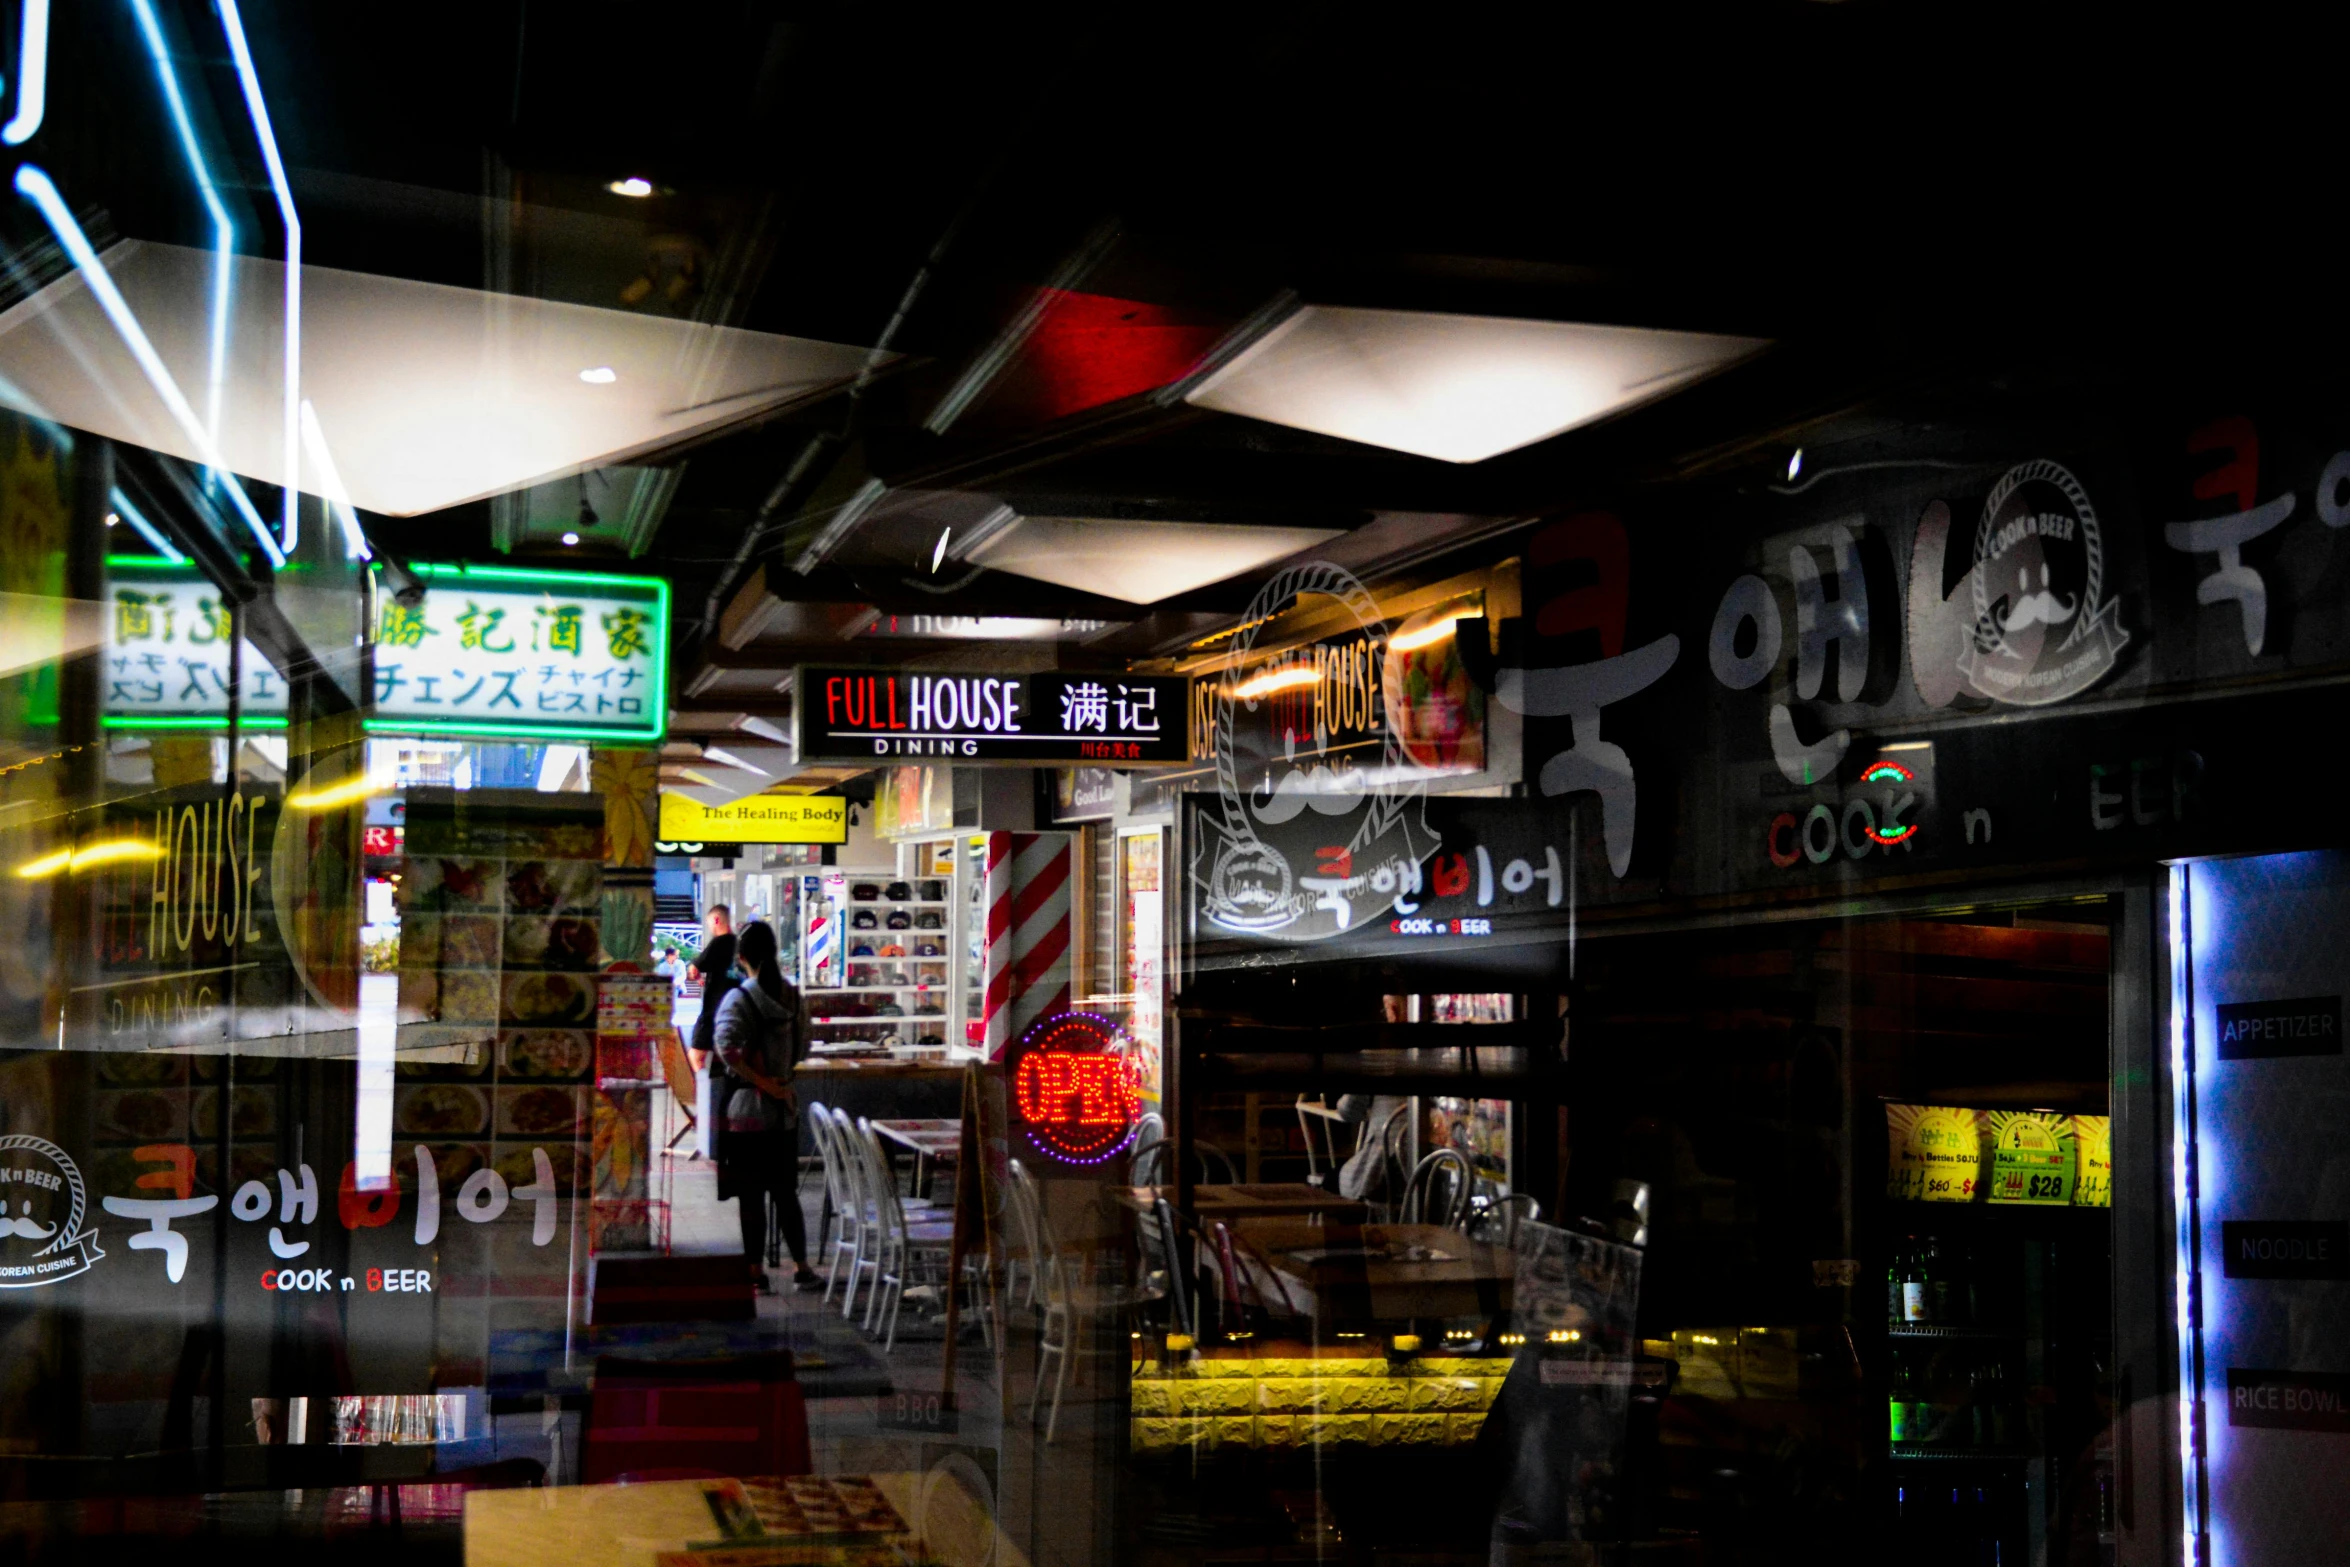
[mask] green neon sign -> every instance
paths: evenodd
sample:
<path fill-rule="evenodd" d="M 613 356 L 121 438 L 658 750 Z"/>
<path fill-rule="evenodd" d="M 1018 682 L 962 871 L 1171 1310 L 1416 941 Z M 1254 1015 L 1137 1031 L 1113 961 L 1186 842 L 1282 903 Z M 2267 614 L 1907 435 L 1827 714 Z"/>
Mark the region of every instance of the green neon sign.
<path fill-rule="evenodd" d="M 659 577 L 469 565 L 422 565 L 412 568 L 427 588 L 420 604 L 404 605 L 378 589 L 372 610 L 374 705 L 363 722 L 369 734 L 654 746 L 666 735 L 670 585 Z M 226 726 L 230 666 L 227 605 L 194 565 L 139 556 L 108 558 L 109 637 L 104 653 L 102 726 L 117 730 L 216 730 Z M 261 730 L 285 727 L 286 684 L 248 642 L 243 653 L 242 727 Z"/>

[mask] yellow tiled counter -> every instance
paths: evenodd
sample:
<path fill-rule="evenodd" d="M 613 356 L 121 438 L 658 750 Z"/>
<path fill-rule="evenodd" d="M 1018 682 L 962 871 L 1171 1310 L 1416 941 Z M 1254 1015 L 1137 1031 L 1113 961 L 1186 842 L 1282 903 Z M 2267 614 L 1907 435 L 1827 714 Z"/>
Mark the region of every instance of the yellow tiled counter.
<path fill-rule="evenodd" d="M 1474 1440 L 1510 1366 L 1507 1357 L 1445 1357 L 1410 1363 L 1401 1373 L 1382 1356 L 1309 1357 L 1272 1355 L 1259 1358 L 1223 1356 L 1198 1360 L 1170 1375 L 1155 1363 L 1138 1367 L 1132 1384 L 1133 1444 L 1137 1452 L 1240 1446 L 1281 1450 L 1315 1444 L 1460 1445 Z"/>

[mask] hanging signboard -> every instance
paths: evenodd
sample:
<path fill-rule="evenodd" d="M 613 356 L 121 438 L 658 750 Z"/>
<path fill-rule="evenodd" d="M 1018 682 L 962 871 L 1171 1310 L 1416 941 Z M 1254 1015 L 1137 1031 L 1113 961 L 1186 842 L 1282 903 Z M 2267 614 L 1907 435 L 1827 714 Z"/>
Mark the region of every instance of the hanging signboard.
<path fill-rule="evenodd" d="M 1107 767 L 1058 768 L 1052 778 L 1051 819 L 1057 824 L 1065 824 L 1109 820 L 1117 814 L 1117 773 Z"/>
<path fill-rule="evenodd" d="M 243 682 L 241 722 L 249 729 L 283 728 L 287 704 L 286 685 L 279 673 L 248 640 L 241 648 L 241 671 L 232 671 L 230 603 L 191 562 L 167 562 L 155 557 L 108 557 L 107 628 L 102 664 L 102 721 L 107 728 L 214 729 L 226 724 L 232 675 L 241 672 Z"/>
<path fill-rule="evenodd" d="M 411 607 L 378 590 L 372 730 L 412 734 L 658 745 L 666 732 L 669 586 L 660 578 L 467 566 L 414 567 L 428 586 L 421 602 Z"/>
<path fill-rule="evenodd" d="M 1020 674 L 929 673 L 901 669 L 801 669 L 795 709 L 799 761 L 872 763 L 878 759 L 932 757 L 962 762 L 993 761 L 1035 766 L 1086 763 L 1181 765 L 1188 753 L 1186 686 L 1179 678 L 1061 671 Z"/>
<path fill-rule="evenodd" d="M 420 602 L 406 604 L 378 588 L 374 630 L 374 704 L 366 722 L 372 733 L 657 745 L 666 733 L 668 586 L 658 578 L 425 564 L 412 569 L 427 585 Z M 137 556 L 109 559 L 108 640 L 104 655 L 103 721 L 110 728 L 207 729 L 226 723 L 232 674 L 229 604 L 193 565 Z M 242 648 L 240 722 L 251 728 L 283 727 L 287 704 L 286 681 L 249 642 Z"/>
<path fill-rule="evenodd" d="M 847 800 L 838 796 L 768 793 L 749 796 L 720 806 L 708 806 L 685 795 L 665 792 L 659 796 L 660 840 L 675 843 L 843 844 L 846 840 Z"/>

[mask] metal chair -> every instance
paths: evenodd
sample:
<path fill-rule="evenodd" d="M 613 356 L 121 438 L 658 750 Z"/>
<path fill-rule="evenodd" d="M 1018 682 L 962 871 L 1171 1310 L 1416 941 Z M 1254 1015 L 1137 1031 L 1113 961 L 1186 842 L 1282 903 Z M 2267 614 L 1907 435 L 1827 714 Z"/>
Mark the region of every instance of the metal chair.
<path fill-rule="evenodd" d="M 834 1111 L 831 1124 L 846 1190 L 844 1229 L 855 1231 L 847 1283 L 843 1298 L 843 1318 L 853 1317 L 861 1279 L 871 1272 L 878 1292 L 880 1261 L 880 1218 L 867 1161 L 859 1154 L 856 1129 L 843 1112 Z"/>
<path fill-rule="evenodd" d="M 823 1300 L 828 1305 L 837 1284 L 842 1254 L 849 1256 L 853 1288 L 857 1250 L 855 1198 L 843 1166 L 843 1157 L 831 1110 L 820 1101 L 812 1101 L 806 1111 L 821 1162 L 826 1192 L 826 1212 L 820 1226 L 817 1244 L 820 1252 L 826 1250 L 826 1236 L 830 1236 L 826 1285 Z M 829 1227 L 837 1223 L 837 1234 Z"/>
<path fill-rule="evenodd" d="M 1180 1224 L 1170 1200 L 1159 1198 L 1143 1228 L 1147 1238 L 1154 1234 L 1165 1280 L 1165 1296 L 1169 1303 L 1170 1331 L 1196 1336 L 1197 1326 L 1192 1309 L 1190 1288 L 1183 1256 L 1183 1237 Z M 1145 1280 L 1145 1294 L 1150 1293 L 1149 1281 Z"/>
<path fill-rule="evenodd" d="M 1434 1224 L 1453 1229 L 1462 1229 L 1469 1214 L 1475 1174 L 1466 1157 L 1452 1148 L 1435 1149 L 1422 1159 L 1405 1184 L 1398 1208 L 1401 1222 Z"/>
<path fill-rule="evenodd" d="M 1501 1197 L 1487 1204 L 1474 1218 L 1471 1229 L 1490 1244 L 1514 1249 L 1520 1229 L 1525 1224 L 1540 1222 L 1541 1206 L 1532 1195 L 1518 1193 Z"/>
<path fill-rule="evenodd" d="M 1162 1183 L 1170 1141 L 1162 1138 L 1137 1148 L 1131 1167 L 1133 1183 L 1138 1186 L 1154 1186 Z M 1198 1163 L 1202 1184 L 1211 1183 L 1215 1174 L 1214 1166 L 1221 1166 L 1223 1184 L 1237 1183 L 1237 1168 L 1230 1156 L 1214 1144 L 1198 1142 L 1193 1144 L 1193 1154 Z"/>
<path fill-rule="evenodd" d="M 868 1163 L 870 1193 L 877 1213 L 880 1238 L 876 1261 L 876 1283 L 864 1325 L 867 1331 L 883 1330 L 885 1352 L 893 1350 L 899 1315 L 908 1284 L 914 1281 L 918 1263 L 935 1257 L 937 1278 L 944 1279 L 954 1231 L 951 1220 L 909 1221 L 892 1169 L 868 1121 L 860 1117 L 855 1128 L 859 1151 Z"/>
<path fill-rule="evenodd" d="M 1332 1184 L 1345 1159 L 1338 1151 L 1339 1127 L 1348 1124 L 1335 1108 L 1320 1099 L 1309 1099 L 1301 1093 L 1295 1105 L 1308 1166 L 1307 1183 L 1321 1188 Z M 1360 1130 L 1358 1126 L 1356 1147 L 1360 1147 Z"/>

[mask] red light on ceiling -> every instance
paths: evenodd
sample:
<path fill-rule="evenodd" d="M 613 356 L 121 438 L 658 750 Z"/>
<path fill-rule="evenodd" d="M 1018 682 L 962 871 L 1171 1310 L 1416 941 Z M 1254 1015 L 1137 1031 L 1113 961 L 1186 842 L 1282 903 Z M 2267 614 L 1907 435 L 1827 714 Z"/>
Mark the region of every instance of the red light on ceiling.
<path fill-rule="evenodd" d="M 1011 367 L 980 413 L 985 422 L 1046 422 L 1158 388 L 1188 373 L 1226 330 L 1223 323 L 1199 323 L 1163 305 L 1111 296 L 1049 289 L 1041 316 Z"/>

